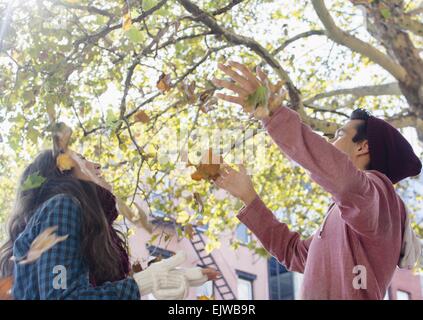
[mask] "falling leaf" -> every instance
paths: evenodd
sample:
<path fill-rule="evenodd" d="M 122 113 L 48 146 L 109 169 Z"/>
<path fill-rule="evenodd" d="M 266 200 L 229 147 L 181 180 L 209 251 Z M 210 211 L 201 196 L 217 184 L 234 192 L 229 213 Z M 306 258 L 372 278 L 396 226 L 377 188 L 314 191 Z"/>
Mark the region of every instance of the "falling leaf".
<path fill-rule="evenodd" d="M 136 261 L 132 266 L 132 271 L 135 273 L 141 272 L 143 270 L 141 265 L 139 261 Z"/>
<path fill-rule="evenodd" d="M 56 164 L 60 171 L 62 172 L 70 170 L 76 166 L 76 164 L 74 160 L 72 158 L 69 151 L 65 152 L 67 153 L 60 153 L 56 160 Z"/>
<path fill-rule="evenodd" d="M 159 90 L 163 93 L 164 93 L 170 90 L 170 80 L 171 82 L 170 75 L 168 74 L 162 73 L 158 80 L 156 85 Z"/>
<path fill-rule="evenodd" d="M 45 252 L 51 248 L 55 245 L 67 239 L 68 235 L 61 236 L 57 236 L 55 232 L 58 228 L 57 226 L 47 228 L 34 239 L 26 256 L 26 259 L 19 261 L 19 264 L 27 264 L 35 261 Z"/>
<path fill-rule="evenodd" d="M 25 191 L 37 188 L 41 186 L 46 180 L 47 179 L 40 175 L 38 171 L 27 177 L 22 186 L 22 191 Z"/>
<path fill-rule="evenodd" d="M 384 8 L 380 9 L 380 12 L 385 19 L 389 19 L 392 15 L 390 9 L 388 8 Z"/>
<path fill-rule="evenodd" d="M 53 104 L 48 104 L 46 107 L 46 108 L 50 123 L 55 123 L 56 121 L 56 112 Z"/>
<path fill-rule="evenodd" d="M 196 82 L 193 80 L 189 85 L 187 82 L 183 82 L 182 86 L 184 95 L 189 103 L 192 104 L 196 102 L 197 98 L 195 94 Z"/>
<path fill-rule="evenodd" d="M 13 278 L 11 275 L 10 277 L 2 278 L 0 280 L 0 300 L 13 300 L 11 292 L 13 285 Z"/>
<path fill-rule="evenodd" d="M 125 204 L 123 200 L 118 197 L 116 197 L 117 208 L 119 212 L 120 213 L 128 219 L 134 224 L 139 227 L 141 227 L 148 231 L 151 235 L 153 228 L 152 224 L 148 221 L 148 217 L 144 210 L 136 203 L 134 202 L 135 206 L 137 207 L 138 213 L 139 214 L 136 214 Z"/>
<path fill-rule="evenodd" d="M 191 225 L 193 224 L 187 224 L 184 228 L 184 230 L 186 238 L 191 239 L 193 238 L 194 230 L 193 226 Z"/>
<path fill-rule="evenodd" d="M 199 207 L 199 211 L 202 212 L 203 212 L 204 206 L 204 204 L 200 194 L 198 192 L 194 192 L 193 196 L 194 196 L 195 201 Z"/>
<path fill-rule="evenodd" d="M 220 166 L 223 162 L 223 158 L 214 154 L 211 148 L 203 156 L 200 162 L 201 163 L 197 165 L 191 164 L 189 161 L 188 166 L 195 166 L 196 170 L 191 176 L 192 179 L 198 181 L 203 179 L 208 180 L 210 179 L 215 180 L 219 175 Z"/>
<path fill-rule="evenodd" d="M 138 111 L 134 116 L 135 120 L 138 122 L 144 123 L 144 124 L 149 122 L 150 121 L 150 117 L 144 112 L 146 111 L 140 110 L 142 111 Z"/>
<path fill-rule="evenodd" d="M 213 96 L 214 97 L 209 98 L 205 103 L 200 105 L 200 109 L 202 112 L 207 113 L 213 109 L 217 104 L 218 103 L 218 99 L 217 98 Z"/>
<path fill-rule="evenodd" d="M 123 16 L 122 29 L 125 31 L 127 31 L 131 29 L 132 25 L 132 21 L 131 16 L 129 11 L 127 11 Z"/>
<path fill-rule="evenodd" d="M 214 296 L 210 296 L 202 295 L 200 296 L 199 297 L 198 295 L 197 300 L 215 300 Z"/>
<path fill-rule="evenodd" d="M 204 178 L 202 173 L 197 170 L 197 171 L 191 174 L 191 178 L 196 181 L 199 181 L 203 179 Z"/>
<path fill-rule="evenodd" d="M 72 129 L 67 126 L 66 124 L 61 122 L 62 123 L 57 123 L 54 125 L 53 132 L 53 144 L 54 152 L 55 156 L 57 154 L 66 152 L 72 135 Z"/>
<path fill-rule="evenodd" d="M 150 238 L 149 243 L 152 244 L 153 244 L 156 239 L 157 241 L 157 239 L 160 234 L 155 234 Z"/>

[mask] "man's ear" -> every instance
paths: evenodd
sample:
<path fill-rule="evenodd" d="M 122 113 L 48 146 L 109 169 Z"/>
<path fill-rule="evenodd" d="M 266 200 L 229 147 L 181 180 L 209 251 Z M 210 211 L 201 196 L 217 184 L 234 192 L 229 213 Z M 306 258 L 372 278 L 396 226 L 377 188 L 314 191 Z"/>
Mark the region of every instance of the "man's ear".
<path fill-rule="evenodd" d="M 357 144 L 357 154 L 360 155 L 364 155 L 369 154 L 369 149 L 368 140 L 364 140 L 358 143 Z"/>

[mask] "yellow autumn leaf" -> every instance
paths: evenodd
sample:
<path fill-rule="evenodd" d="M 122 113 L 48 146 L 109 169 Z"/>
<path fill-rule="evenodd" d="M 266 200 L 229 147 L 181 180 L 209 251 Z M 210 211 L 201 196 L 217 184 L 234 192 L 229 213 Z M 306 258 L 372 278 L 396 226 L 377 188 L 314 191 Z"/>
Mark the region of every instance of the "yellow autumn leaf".
<path fill-rule="evenodd" d="M 56 164 L 60 171 L 63 172 L 69 170 L 70 170 L 76 166 L 76 164 L 68 152 L 59 154 L 56 160 Z"/>
<path fill-rule="evenodd" d="M 184 211 L 183 211 L 179 213 L 177 218 L 176 221 L 178 223 L 184 224 L 185 223 L 189 220 L 190 217 L 188 213 Z"/>
<path fill-rule="evenodd" d="M 117 208 L 120 214 L 124 216 L 129 220 L 135 225 L 138 227 L 144 228 L 146 230 L 151 234 L 153 232 L 153 228 L 152 224 L 148 221 L 148 217 L 144 210 L 136 203 L 134 202 L 135 206 L 137 207 L 138 213 L 139 214 L 136 214 L 127 206 L 123 200 L 118 197 L 116 197 Z"/>
<path fill-rule="evenodd" d="M 125 31 L 127 31 L 131 28 L 132 24 L 132 20 L 129 12 L 128 12 L 123 15 L 122 29 Z"/>
<path fill-rule="evenodd" d="M 55 232 L 58 228 L 57 226 L 47 228 L 34 239 L 27 254 L 25 259 L 19 261 L 19 264 L 27 264 L 35 261 L 45 252 L 51 248 L 58 243 L 63 241 L 67 239 L 68 235 L 61 236 L 57 236 Z"/>
<path fill-rule="evenodd" d="M 197 300 L 215 300 L 214 296 L 210 296 L 202 295 L 200 296 L 199 297 L 198 295 Z"/>

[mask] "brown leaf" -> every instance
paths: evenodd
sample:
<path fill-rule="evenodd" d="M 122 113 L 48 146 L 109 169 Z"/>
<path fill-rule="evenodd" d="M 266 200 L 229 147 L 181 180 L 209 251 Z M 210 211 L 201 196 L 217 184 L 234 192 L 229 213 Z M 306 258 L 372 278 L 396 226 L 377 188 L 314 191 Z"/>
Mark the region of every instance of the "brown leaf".
<path fill-rule="evenodd" d="M 138 227 L 142 227 L 150 233 L 152 233 L 153 229 L 153 227 L 149 221 L 148 222 L 148 217 L 147 215 L 142 208 L 138 206 L 138 204 L 134 202 L 136 207 L 137 207 L 138 213 L 139 214 L 136 214 L 125 204 L 123 200 L 118 197 L 116 197 L 116 201 L 118 210 L 120 214 L 121 214 L 131 221 L 134 224 Z"/>
<path fill-rule="evenodd" d="M 192 225 L 193 224 L 188 224 L 184 227 L 185 235 L 188 239 L 192 239 L 193 237 L 194 229 Z"/>
<path fill-rule="evenodd" d="M 210 97 L 205 103 L 200 105 L 200 110 L 204 112 L 205 113 L 207 113 L 213 109 L 214 109 L 214 106 L 216 106 L 218 102 L 218 99 L 215 97 Z"/>
<path fill-rule="evenodd" d="M 141 272 L 143 270 L 141 265 L 139 261 L 136 261 L 132 266 L 132 271 L 135 273 Z"/>
<path fill-rule="evenodd" d="M 183 84 L 182 85 L 184 94 L 187 100 L 190 104 L 194 104 L 196 102 L 197 98 L 195 94 L 196 83 L 197 82 L 193 81 L 189 84 L 187 82 L 183 82 Z"/>
<path fill-rule="evenodd" d="M 57 123 L 54 125 L 53 132 L 53 144 L 54 154 L 57 155 L 60 153 L 64 153 L 67 151 L 70 141 L 72 134 L 72 129 L 67 126 L 66 124 L 61 122 L 62 123 Z"/>
<path fill-rule="evenodd" d="M 134 116 L 135 120 L 138 122 L 144 123 L 145 124 L 149 122 L 150 121 L 150 117 L 144 112 L 146 111 L 140 110 L 142 111 L 138 111 Z"/>
<path fill-rule="evenodd" d="M 11 292 L 13 285 L 13 278 L 11 275 L 10 277 L 2 278 L 0 280 L 0 300 L 13 300 L 13 298 Z"/>
<path fill-rule="evenodd" d="M 202 212 L 203 212 L 204 206 L 204 204 L 200 194 L 198 192 L 194 192 L 193 196 L 194 196 L 195 201 L 199 207 L 199 211 Z"/>
<path fill-rule="evenodd" d="M 192 179 L 198 181 L 203 179 L 206 180 L 211 180 L 209 179 L 215 180 L 219 175 L 220 166 L 223 162 L 223 158 L 219 154 L 219 156 L 214 154 L 212 149 L 210 148 L 203 156 L 200 162 L 200 164 L 196 165 L 190 164 L 190 166 L 195 166 L 196 170 L 191 176 Z"/>
<path fill-rule="evenodd" d="M 162 73 L 158 80 L 156 85 L 159 90 L 163 93 L 164 93 L 170 90 L 171 86 L 171 79 L 169 74 Z"/>
<path fill-rule="evenodd" d="M 43 253 L 47 251 L 55 245 L 67 239 L 69 235 L 61 236 L 57 236 L 55 232 L 58 228 L 57 226 L 47 228 L 34 239 L 26 256 L 26 259 L 19 261 L 19 264 L 27 264 L 36 261 Z"/>

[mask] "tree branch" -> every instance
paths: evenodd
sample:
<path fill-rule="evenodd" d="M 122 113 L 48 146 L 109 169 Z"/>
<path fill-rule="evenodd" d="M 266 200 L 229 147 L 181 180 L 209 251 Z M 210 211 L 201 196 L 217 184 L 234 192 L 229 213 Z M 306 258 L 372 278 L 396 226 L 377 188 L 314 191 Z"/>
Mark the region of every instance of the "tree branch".
<path fill-rule="evenodd" d="M 212 12 L 211 15 L 216 16 L 225 13 L 230 10 L 234 7 L 240 3 L 244 1 L 245 0 L 232 0 L 229 4 L 223 7 Z"/>
<path fill-rule="evenodd" d="M 252 39 L 244 36 L 238 35 L 220 26 L 213 17 L 201 9 L 195 4 L 189 0 L 177 0 L 185 9 L 193 15 L 195 19 L 200 21 L 211 29 L 214 34 L 224 36 L 230 43 L 247 47 L 257 54 L 270 65 L 279 77 L 286 82 L 288 89 L 291 101 L 294 106 L 299 106 L 301 102 L 301 98 L 299 90 L 295 86 L 287 73 L 273 55 L 271 54 L 263 47 L 259 43 Z"/>
<path fill-rule="evenodd" d="M 345 95 L 352 95 L 356 97 L 370 96 L 393 95 L 402 95 L 401 91 L 399 87 L 398 83 L 389 83 L 385 84 L 372 86 L 364 86 L 352 88 L 340 89 L 318 94 L 304 101 L 304 104 L 308 104 L 312 103 L 317 100 L 334 96 Z"/>
<path fill-rule="evenodd" d="M 400 28 L 410 31 L 415 34 L 421 37 L 423 37 L 423 23 L 413 19 L 407 15 L 403 15 L 395 19 L 397 22 Z"/>
<path fill-rule="evenodd" d="M 122 27 L 122 23 L 117 23 L 117 24 L 103 28 L 103 29 L 96 33 L 77 40 L 75 41 L 74 46 L 75 47 L 79 46 L 79 44 L 86 42 L 94 43 L 98 41 L 100 39 L 104 37 L 111 32 Z M 141 22 L 145 18 L 161 8 L 167 1 L 168 0 L 161 0 L 161 1 L 151 8 L 140 15 L 133 19 L 132 20 L 133 23 L 137 22 Z"/>
<path fill-rule="evenodd" d="M 327 9 L 323 0 L 312 0 L 313 6 L 318 16 L 325 28 L 328 36 L 333 41 L 367 57 L 372 61 L 382 67 L 394 76 L 397 80 L 402 82 L 406 81 L 407 73 L 405 69 L 400 65 L 398 64 L 385 54 L 369 44 L 353 36 L 337 27 L 333 19 Z"/>

